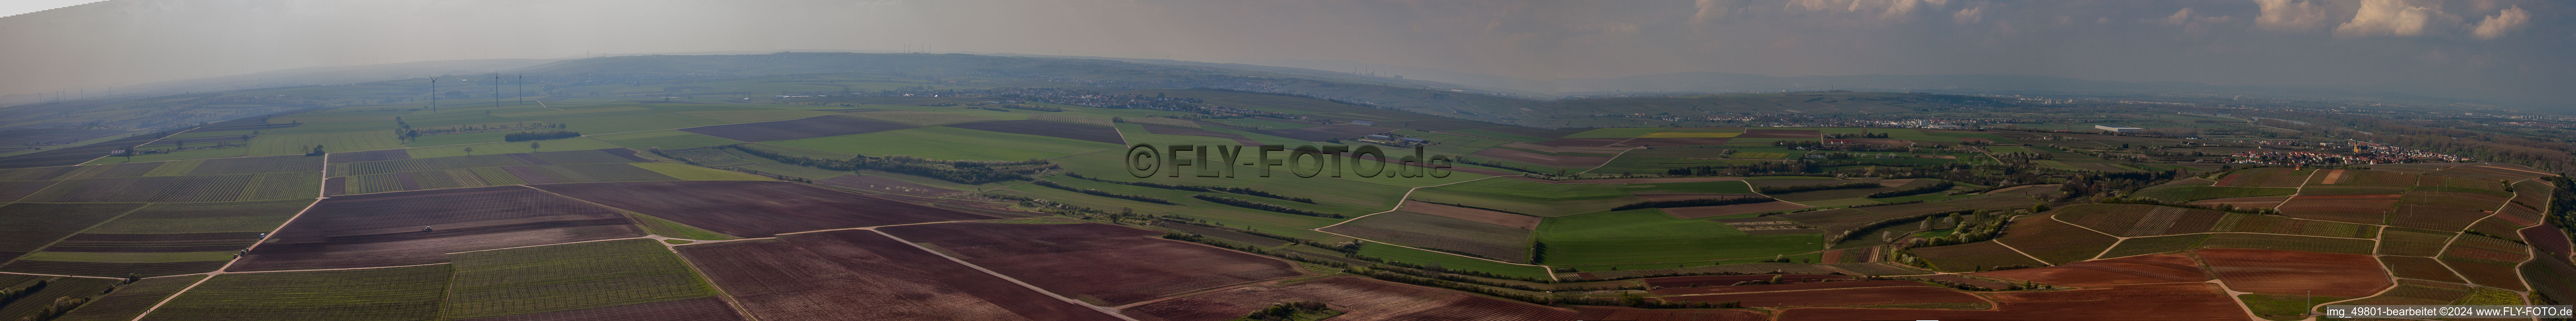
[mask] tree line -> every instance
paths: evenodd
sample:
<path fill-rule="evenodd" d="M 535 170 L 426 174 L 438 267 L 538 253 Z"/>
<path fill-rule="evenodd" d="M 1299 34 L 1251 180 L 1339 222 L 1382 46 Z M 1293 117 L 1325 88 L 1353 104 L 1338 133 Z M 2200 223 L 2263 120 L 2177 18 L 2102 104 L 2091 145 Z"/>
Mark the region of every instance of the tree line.
<path fill-rule="evenodd" d="M 1177 190 L 1200 192 L 1224 192 L 1285 200 L 1313 204 L 1317 203 L 1310 198 L 1292 197 L 1254 189 L 1237 187 L 1224 187 L 1193 185 L 1181 185 L 1110 180 L 1089 177 L 1074 173 L 1065 173 L 1069 177 L 1106 183 Z"/>
<path fill-rule="evenodd" d="M 1617 211 L 1651 208 L 1695 207 L 1706 206 L 1717 206 L 1760 203 L 1776 201 L 1769 197 L 1737 197 L 1735 198 L 1709 198 L 1682 200 L 1654 201 L 1638 202 L 1615 207 L 1611 211 Z"/>

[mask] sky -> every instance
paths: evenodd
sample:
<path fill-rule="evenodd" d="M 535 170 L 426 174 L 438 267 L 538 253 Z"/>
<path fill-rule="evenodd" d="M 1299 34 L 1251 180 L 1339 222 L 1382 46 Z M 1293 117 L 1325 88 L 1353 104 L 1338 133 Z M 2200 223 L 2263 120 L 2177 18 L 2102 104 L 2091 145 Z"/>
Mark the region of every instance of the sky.
<path fill-rule="evenodd" d="M 1019 53 L 1232 62 L 1271 59 L 1340 60 L 1536 79 L 1619 77 L 1687 71 L 1747 73 L 1780 76 L 1887 74 L 2013 74 L 2123 81 L 2182 81 L 2226 85 L 2343 86 L 2490 98 L 2576 109 L 2553 98 L 2576 84 L 2576 6 L 2566 1 L 2452 0 L 1969 1 L 1965 0 L 1428 1 L 1060 0 L 888 0 L 874 1 L 739 0 L 363 1 L 325 0 L 113 0 L 0 18 L 0 94 L 66 91 L 307 67 L 491 58 L 563 58 L 638 53 L 810 51 Z"/>

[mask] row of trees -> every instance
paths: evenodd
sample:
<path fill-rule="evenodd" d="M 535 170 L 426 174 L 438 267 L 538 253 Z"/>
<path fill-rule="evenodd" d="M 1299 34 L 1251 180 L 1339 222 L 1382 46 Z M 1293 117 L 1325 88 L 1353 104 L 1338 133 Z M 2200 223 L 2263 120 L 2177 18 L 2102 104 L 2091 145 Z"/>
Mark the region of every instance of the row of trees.
<path fill-rule="evenodd" d="M 825 159 L 794 155 L 790 155 L 737 145 L 728 145 L 723 147 L 787 164 L 832 170 L 847 171 L 866 169 L 915 175 L 964 184 L 982 184 L 1018 180 L 1031 180 L 1033 174 L 1058 168 L 1057 165 L 1041 160 L 1015 161 L 971 161 L 959 160 L 943 161 L 903 155 L 890 155 L 885 157 L 873 158 L 862 155 L 845 160 Z"/>
<path fill-rule="evenodd" d="M 1183 185 L 1122 181 L 1101 179 L 1084 176 L 1076 173 L 1066 173 L 1065 176 L 1106 183 L 1197 192 L 1223 192 L 1286 200 L 1304 203 L 1315 204 L 1315 201 L 1309 198 L 1293 197 L 1254 189 L 1238 187 L 1225 187 L 1194 185 Z"/>
<path fill-rule="evenodd" d="M 515 133 L 505 134 L 505 141 L 511 142 L 575 137 L 582 136 L 579 132 L 564 130 L 553 130 L 549 131 L 530 131 Z"/>
<path fill-rule="evenodd" d="M 1130 200 L 1150 203 L 1170 205 L 1177 204 L 1169 200 L 1160 198 L 1140 195 L 1121 194 L 1094 189 L 1082 188 L 1076 188 L 1045 180 L 1038 180 L 1031 183 L 1036 185 L 1081 193 L 1098 196 Z"/>
<path fill-rule="evenodd" d="M 1760 203 L 1776 201 L 1769 197 L 1737 197 L 1735 198 L 1709 198 L 1682 200 L 1654 201 L 1638 202 L 1615 207 L 1611 211 L 1618 211 L 1649 208 L 1694 207 L 1705 206 L 1717 206 Z"/>

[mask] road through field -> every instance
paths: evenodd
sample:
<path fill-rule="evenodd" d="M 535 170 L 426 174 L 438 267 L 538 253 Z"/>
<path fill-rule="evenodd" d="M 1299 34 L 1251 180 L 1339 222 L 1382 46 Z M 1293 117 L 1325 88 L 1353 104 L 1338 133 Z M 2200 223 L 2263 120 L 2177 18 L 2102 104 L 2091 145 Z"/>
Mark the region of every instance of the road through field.
<path fill-rule="evenodd" d="M 1409 199 L 1410 195 L 1422 188 L 1443 186 L 1480 180 L 1497 178 L 1503 176 L 1489 176 L 1489 177 L 1437 185 L 1409 188 L 1405 194 L 1400 197 L 1397 205 L 1385 211 L 1363 215 L 1322 227 L 1308 229 L 1315 231 L 1362 240 L 1367 239 L 1322 230 L 1324 229 L 1354 221 L 1370 216 L 1392 212 L 1400 209 L 1404 205 L 1400 200 Z M 1475 257 L 1453 254 L 1441 251 L 1436 251 L 1372 240 L 1368 240 L 1383 245 L 1393 246 L 1451 255 L 1466 258 L 1513 265 L 1542 267 L 1549 270 L 1547 274 L 1552 281 L 1558 281 L 1552 266 L 1515 263 Z"/>

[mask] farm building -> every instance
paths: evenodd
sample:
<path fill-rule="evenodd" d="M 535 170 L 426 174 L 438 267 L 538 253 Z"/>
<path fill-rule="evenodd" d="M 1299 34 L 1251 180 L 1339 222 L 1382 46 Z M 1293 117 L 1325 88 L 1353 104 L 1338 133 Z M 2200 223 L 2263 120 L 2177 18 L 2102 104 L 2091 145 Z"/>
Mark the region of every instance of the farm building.
<path fill-rule="evenodd" d="M 2142 131 L 2145 129 L 2141 128 L 2117 125 L 2096 125 L 2095 128 L 2110 132 L 2135 132 Z"/>

